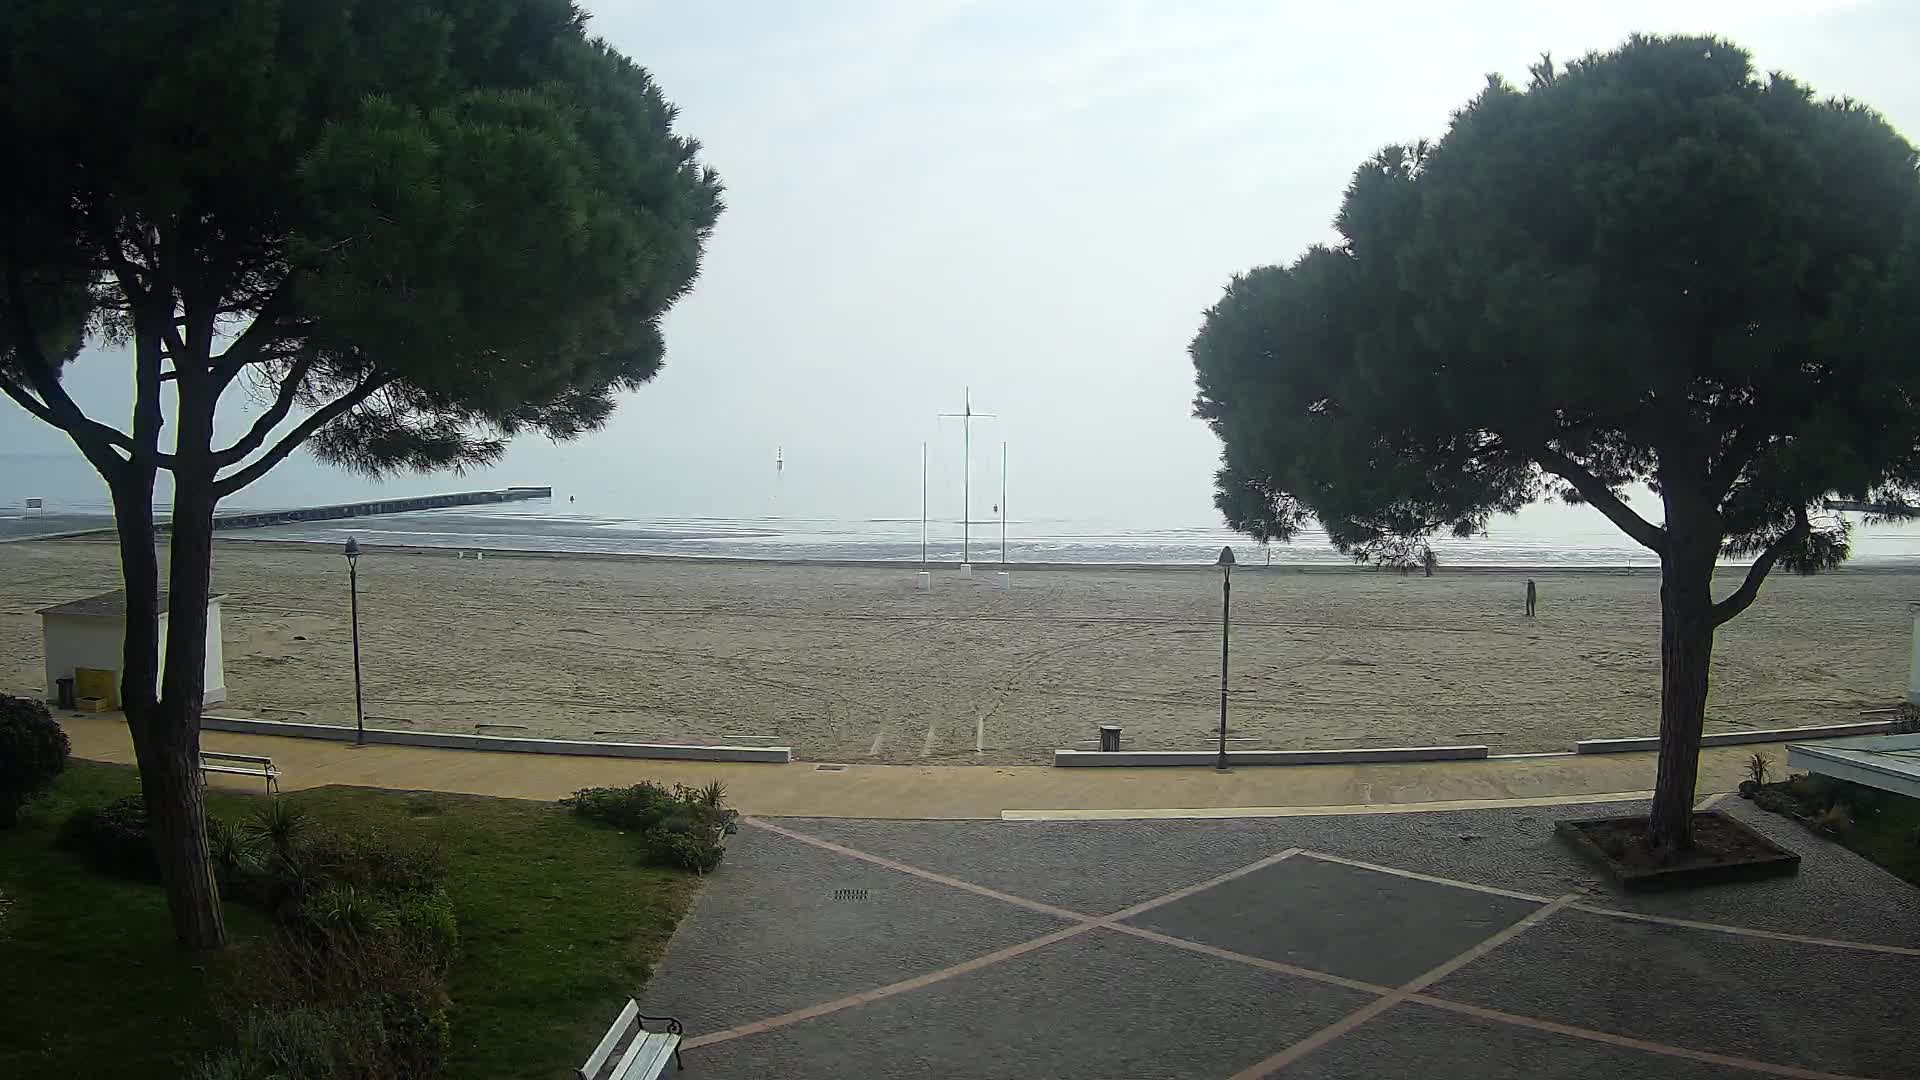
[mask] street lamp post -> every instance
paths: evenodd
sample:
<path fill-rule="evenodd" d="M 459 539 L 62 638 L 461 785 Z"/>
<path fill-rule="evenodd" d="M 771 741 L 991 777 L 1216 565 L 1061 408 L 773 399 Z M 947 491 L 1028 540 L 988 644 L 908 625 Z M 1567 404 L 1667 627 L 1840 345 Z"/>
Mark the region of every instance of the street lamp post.
<path fill-rule="evenodd" d="M 345 546 L 343 553 L 349 565 L 350 583 L 350 617 L 355 697 L 356 727 L 356 746 L 364 746 L 364 719 L 357 608 L 357 560 L 362 552 L 356 538 L 350 536 Z"/>
<path fill-rule="evenodd" d="M 1216 563 L 1223 569 L 1222 662 L 1221 671 L 1219 739 L 1217 769 L 1223 772 L 1228 770 L 1227 746 L 1228 682 L 1231 570 L 1236 560 L 1231 546 L 1223 546 Z"/>

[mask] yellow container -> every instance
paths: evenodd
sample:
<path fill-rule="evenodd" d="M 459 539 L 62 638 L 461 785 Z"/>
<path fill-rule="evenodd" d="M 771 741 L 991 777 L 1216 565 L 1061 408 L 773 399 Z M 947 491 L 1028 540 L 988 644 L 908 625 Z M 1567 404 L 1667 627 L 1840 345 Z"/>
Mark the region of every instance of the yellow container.
<path fill-rule="evenodd" d="M 104 700 L 107 709 L 119 709 L 118 688 L 118 672 L 106 669 L 76 668 L 75 673 L 75 692 L 77 699 L 96 698 Z"/>

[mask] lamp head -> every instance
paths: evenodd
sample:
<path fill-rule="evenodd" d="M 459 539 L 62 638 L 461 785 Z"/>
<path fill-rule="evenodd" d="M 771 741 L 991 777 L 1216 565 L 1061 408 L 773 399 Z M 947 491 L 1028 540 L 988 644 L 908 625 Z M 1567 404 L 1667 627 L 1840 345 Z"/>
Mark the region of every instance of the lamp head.
<path fill-rule="evenodd" d="M 1231 566 L 1235 564 L 1235 558 L 1233 550 L 1230 546 L 1223 546 L 1215 565 L 1226 566 Z"/>
<path fill-rule="evenodd" d="M 361 548 L 357 541 L 357 538 L 350 536 L 345 545 L 343 553 L 350 563 L 358 559 L 361 553 Z"/>

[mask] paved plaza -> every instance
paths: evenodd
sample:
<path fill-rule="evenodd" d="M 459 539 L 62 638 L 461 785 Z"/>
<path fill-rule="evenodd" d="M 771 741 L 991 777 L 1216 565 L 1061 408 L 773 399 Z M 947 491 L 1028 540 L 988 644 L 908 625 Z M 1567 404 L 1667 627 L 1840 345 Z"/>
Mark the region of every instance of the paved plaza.
<path fill-rule="evenodd" d="M 1560 1078 L 1909 1077 L 1920 1075 L 1920 891 L 1788 822 L 1730 798 L 1720 805 L 1805 857 L 1797 878 L 1636 897 L 1614 891 L 1551 837 L 1553 819 L 1645 811 L 1631 803 L 1341 817 L 1208 820 L 994 822 L 748 818 L 645 993 L 645 1011 L 675 1015 L 687 1025 L 687 1076 L 745 1080 L 871 1077 L 1313 1077 Z"/>

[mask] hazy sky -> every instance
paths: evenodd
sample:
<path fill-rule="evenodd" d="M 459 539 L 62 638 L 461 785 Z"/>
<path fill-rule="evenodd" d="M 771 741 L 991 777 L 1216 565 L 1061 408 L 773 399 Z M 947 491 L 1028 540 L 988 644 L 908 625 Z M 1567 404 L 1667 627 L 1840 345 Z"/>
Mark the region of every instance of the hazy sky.
<path fill-rule="evenodd" d="M 1382 144 L 1434 135 L 1494 69 L 1517 79 L 1543 49 L 1563 57 L 1616 44 L 1633 30 L 1722 33 L 1826 94 L 1847 94 L 1874 105 L 1911 138 L 1920 131 L 1920 82 L 1912 77 L 1920 4 L 1759 0 L 1647 3 L 946 2 L 600 2 L 591 28 L 653 71 L 729 189 L 698 287 L 670 316 L 665 371 L 623 404 L 606 430 L 563 447 L 526 439 L 489 475 L 392 479 L 392 492 L 550 482 L 588 508 L 649 515 L 756 514 L 772 508 L 774 448 L 785 447 L 781 511 L 858 516 L 919 513 L 919 443 L 933 440 L 934 500 L 957 514 L 959 427 L 934 415 L 958 408 L 964 385 L 996 420 L 976 426 L 976 514 L 997 500 L 999 442 L 1011 443 L 1014 513 L 1160 524 L 1208 523 L 1216 441 L 1189 413 L 1194 386 L 1184 346 L 1232 273 L 1291 257 L 1331 234 L 1329 223 L 1351 169 Z M 86 472 L 58 437 L 7 404 L 0 415 L 0 505 Z M 253 504 L 300 503 L 358 495 L 369 485 L 298 457 L 248 493 Z M 77 393 L 111 419 L 124 416 L 126 368 L 116 357 L 88 356 L 70 377 Z"/>

